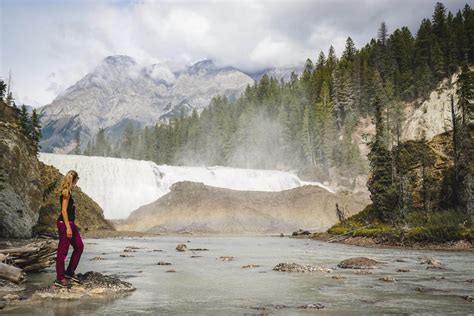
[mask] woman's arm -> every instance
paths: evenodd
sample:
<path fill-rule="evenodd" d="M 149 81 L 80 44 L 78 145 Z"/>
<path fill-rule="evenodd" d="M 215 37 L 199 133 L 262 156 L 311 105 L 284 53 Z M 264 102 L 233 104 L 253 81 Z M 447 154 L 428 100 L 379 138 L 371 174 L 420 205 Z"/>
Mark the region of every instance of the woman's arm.
<path fill-rule="evenodd" d="M 69 195 L 67 195 L 63 194 L 62 206 L 61 211 L 66 228 L 67 238 L 72 238 L 72 232 L 69 221 L 68 217 L 67 210 L 69 199 Z"/>

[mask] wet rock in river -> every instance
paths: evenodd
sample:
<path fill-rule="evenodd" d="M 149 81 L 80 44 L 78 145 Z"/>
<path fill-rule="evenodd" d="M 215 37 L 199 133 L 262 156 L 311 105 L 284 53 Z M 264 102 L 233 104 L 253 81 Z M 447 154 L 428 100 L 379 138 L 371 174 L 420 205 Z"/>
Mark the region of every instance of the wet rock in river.
<path fill-rule="evenodd" d="M 222 256 L 219 258 L 223 261 L 234 261 L 235 259 L 235 257 L 231 256 Z"/>
<path fill-rule="evenodd" d="M 169 269 L 171 270 L 168 270 L 165 272 L 170 273 L 174 273 L 177 271 L 173 269 Z"/>
<path fill-rule="evenodd" d="M 368 258 L 362 257 L 355 257 L 357 258 L 352 258 L 341 261 L 338 265 L 339 268 L 348 269 L 371 269 L 378 268 L 376 267 L 382 263 L 379 262 Z"/>
<path fill-rule="evenodd" d="M 8 302 L 9 301 L 13 301 L 20 300 L 21 297 L 19 295 L 15 294 L 6 294 L 8 295 L 4 295 L 2 299 Z"/>
<path fill-rule="evenodd" d="M 0 292 L 4 292 L 2 293 L 9 292 L 17 292 L 24 291 L 26 287 L 16 284 L 13 282 L 6 280 L 0 279 Z"/>
<path fill-rule="evenodd" d="M 396 272 L 407 273 L 405 272 L 410 272 L 410 270 L 409 269 L 405 269 L 401 268 L 403 269 L 397 269 Z"/>
<path fill-rule="evenodd" d="M 127 254 L 120 254 L 120 257 L 128 258 L 129 257 L 135 257 L 133 255 Z"/>
<path fill-rule="evenodd" d="M 171 263 L 167 262 L 160 261 L 156 264 L 159 265 L 171 265 Z"/>
<path fill-rule="evenodd" d="M 79 299 L 84 297 L 88 297 L 109 295 L 127 293 L 135 290 L 131 283 L 124 281 L 112 276 L 109 276 L 96 272 L 91 271 L 84 274 L 77 274 L 78 279 L 82 282 L 79 284 L 74 283 L 70 289 L 55 287 L 54 285 L 37 290 L 32 296 L 32 300 L 38 299 L 41 300 L 50 298 L 53 299 Z"/>
<path fill-rule="evenodd" d="M 97 256 L 92 258 L 91 257 L 90 261 L 97 261 L 104 260 L 106 259 L 100 256 Z"/>
<path fill-rule="evenodd" d="M 311 235 L 311 233 L 309 231 L 300 229 L 299 230 L 292 233 L 292 236 L 304 236 Z"/>
<path fill-rule="evenodd" d="M 429 266 L 426 268 L 442 268 L 443 266 L 441 262 L 433 258 L 433 257 L 424 256 L 418 258 L 420 262 L 420 264 L 426 264 Z"/>
<path fill-rule="evenodd" d="M 474 296 L 470 295 L 468 296 L 462 296 L 464 297 L 462 298 L 468 302 L 473 303 L 474 301 Z"/>
<path fill-rule="evenodd" d="M 176 246 L 176 250 L 180 252 L 184 252 L 188 249 L 187 248 L 186 244 L 179 244 Z"/>
<path fill-rule="evenodd" d="M 250 265 L 245 265 L 241 267 L 245 269 L 250 268 L 254 268 L 261 267 L 260 265 L 252 264 L 248 264 Z"/>
<path fill-rule="evenodd" d="M 331 277 L 333 278 L 331 279 L 342 280 L 346 279 L 347 278 L 341 275 L 335 275 Z"/>
<path fill-rule="evenodd" d="M 368 275 L 372 274 L 372 272 L 365 270 L 357 270 L 359 271 L 354 271 L 354 274 L 359 275 Z"/>
<path fill-rule="evenodd" d="M 397 279 L 393 277 L 387 276 L 385 277 L 379 278 L 379 280 L 380 280 L 387 283 L 393 283 L 397 281 Z"/>
<path fill-rule="evenodd" d="M 430 287 L 417 287 L 414 289 L 418 292 L 423 293 L 442 292 L 447 292 L 446 290 L 442 290 Z"/>
<path fill-rule="evenodd" d="M 191 248 L 188 250 L 193 251 L 209 251 L 209 249 L 203 248 Z"/>
<path fill-rule="evenodd" d="M 298 307 L 298 309 L 317 309 L 317 310 L 325 308 L 324 307 L 324 305 L 317 303 L 313 304 L 313 303 L 309 304 L 306 304 Z"/>
<path fill-rule="evenodd" d="M 310 265 L 306 265 L 295 263 L 278 263 L 273 269 L 273 270 L 283 272 L 330 272 L 331 270 L 327 268 L 318 266 Z"/>

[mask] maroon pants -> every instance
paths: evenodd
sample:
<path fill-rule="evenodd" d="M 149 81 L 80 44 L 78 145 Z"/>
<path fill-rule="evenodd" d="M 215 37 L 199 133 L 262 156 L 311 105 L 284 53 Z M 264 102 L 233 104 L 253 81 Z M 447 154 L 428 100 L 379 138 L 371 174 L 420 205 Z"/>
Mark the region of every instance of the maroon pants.
<path fill-rule="evenodd" d="M 66 227 L 65 222 L 57 220 L 57 225 L 59 237 L 59 243 L 57 251 L 56 266 L 57 280 L 61 280 L 65 278 L 65 273 L 69 275 L 73 275 L 78 265 L 81 255 L 83 251 L 83 243 L 78 229 L 74 222 L 69 221 L 72 232 L 72 238 L 70 239 L 67 238 Z M 72 245 L 74 250 L 70 259 L 68 267 L 65 272 L 65 261 L 70 245 Z"/>

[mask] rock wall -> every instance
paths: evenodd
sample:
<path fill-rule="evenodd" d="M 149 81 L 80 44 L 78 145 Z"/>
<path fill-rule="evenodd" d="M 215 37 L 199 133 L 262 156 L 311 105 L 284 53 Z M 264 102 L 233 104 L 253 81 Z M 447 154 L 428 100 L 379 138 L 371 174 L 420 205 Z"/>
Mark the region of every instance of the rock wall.
<path fill-rule="evenodd" d="M 362 210 L 370 202 L 360 194 L 337 194 L 331 193 L 319 187 L 308 185 L 293 189 L 275 192 L 241 191 L 213 187 L 198 183 L 184 181 L 174 184 L 171 188 L 171 192 L 152 203 L 141 207 L 132 213 L 124 224 L 118 226 L 119 230 L 133 230 L 155 232 L 177 232 L 188 231 L 206 233 L 287 233 L 301 228 L 322 231 L 337 222 L 336 203 L 346 211 L 347 215 L 352 215 Z"/>
<path fill-rule="evenodd" d="M 19 123 L 17 110 L 0 101 L 0 237 L 13 238 L 29 238 L 36 232 L 56 232 L 55 221 L 59 213 L 59 205 L 57 187 L 60 183 L 63 176 L 54 168 L 41 163 L 37 158 L 32 142 L 21 131 Z M 88 230 L 105 228 L 113 229 L 112 225 L 103 217 L 103 211 L 93 200 L 76 188 L 76 192 L 78 225 L 83 229 Z"/>
<path fill-rule="evenodd" d="M 8 106 L 2 101 L 0 101 L 0 191 L 0 237 L 13 237 L 26 238 L 31 236 L 32 228 L 36 223 L 38 219 L 38 207 L 41 203 L 40 168 L 31 143 L 20 131 L 18 116 L 14 108 Z"/>

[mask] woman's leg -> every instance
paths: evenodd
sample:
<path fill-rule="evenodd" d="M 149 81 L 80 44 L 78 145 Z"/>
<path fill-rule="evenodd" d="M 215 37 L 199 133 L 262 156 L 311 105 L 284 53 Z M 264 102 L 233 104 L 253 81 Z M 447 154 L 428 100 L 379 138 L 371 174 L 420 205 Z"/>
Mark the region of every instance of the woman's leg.
<path fill-rule="evenodd" d="M 65 259 L 66 259 L 70 243 L 70 241 L 67 237 L 65 223 L 61 221 L 57 221 L 57 225 L 59 238 L 59 242 L 57 251 L 56 262 L 56 271 L 57 275 L 56 279 L 61 280 L 65 279 Z"/>
<path fill-rule="evenodd" d="M 74 251 L 73 252 L 67 269 L 66 272 L 67 275 L 73 276 L 78 265 L 83 251 L 83 243 L 78 229 L 76 225 L 72 222 L 70 222 L 71 224 L 71 229 L 73 234 L 71 239 L 71 243 L 73 247 Z"/>

